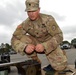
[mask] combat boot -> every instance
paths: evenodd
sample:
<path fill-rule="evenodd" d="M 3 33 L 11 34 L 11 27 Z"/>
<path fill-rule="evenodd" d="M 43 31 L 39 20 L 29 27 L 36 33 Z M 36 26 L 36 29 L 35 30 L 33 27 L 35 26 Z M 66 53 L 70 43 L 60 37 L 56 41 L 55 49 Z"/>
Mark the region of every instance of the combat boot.
<path fill-rule="evenodd" d="M 67 66 L 64 70 L 60 71 L 57 71 L 53 69 L 49 66 L 42 69 L 46 72 L 45 75 L 76 75 L 76 70 L 73 68 L 69 66 Z"/>
<path fill-rule="evenodd" d="M 69 66 L 68 66 L 62 71 L 58 72 L 58 75 L 76 75 L 76 70 L 73 68 Z"/>

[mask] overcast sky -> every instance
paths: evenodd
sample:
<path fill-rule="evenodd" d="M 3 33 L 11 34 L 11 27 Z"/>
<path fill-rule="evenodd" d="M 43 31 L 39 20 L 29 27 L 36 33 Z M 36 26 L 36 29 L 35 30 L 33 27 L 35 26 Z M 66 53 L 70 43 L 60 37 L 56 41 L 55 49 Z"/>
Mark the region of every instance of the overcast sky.
<path fill-rule="evenodd" d="M 62 29 L 64 37 L 64 40 L 68 40 L 69 42 L 74 38 L 76 38 L 76 20 L 75 22 L 76 18 L 76 7 L 75 9 L 76 5 L 76 0 L 40 0 L 40 6 L 41 10 L 40 12 L 42 13 L 49 14 L 53 16 L 60 27 Z M 27 18 L 27 13 L 25 11 L 25 7 L 26 9 L 25 4 L 25 0 L 0 0 L 0 43 L 10 43 L 11 38 L 13 33 L 15 30 L 17 26 L 18 25 L 22 22 Z"/>

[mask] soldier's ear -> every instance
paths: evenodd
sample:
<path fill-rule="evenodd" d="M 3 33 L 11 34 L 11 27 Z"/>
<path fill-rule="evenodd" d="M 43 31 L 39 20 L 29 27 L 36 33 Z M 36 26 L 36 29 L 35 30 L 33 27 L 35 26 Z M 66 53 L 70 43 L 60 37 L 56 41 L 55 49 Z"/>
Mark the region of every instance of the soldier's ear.
<path fill-rule="evenodd" d="M 38 12 L 40 12 L 40 8 L 39 7 Z"/>

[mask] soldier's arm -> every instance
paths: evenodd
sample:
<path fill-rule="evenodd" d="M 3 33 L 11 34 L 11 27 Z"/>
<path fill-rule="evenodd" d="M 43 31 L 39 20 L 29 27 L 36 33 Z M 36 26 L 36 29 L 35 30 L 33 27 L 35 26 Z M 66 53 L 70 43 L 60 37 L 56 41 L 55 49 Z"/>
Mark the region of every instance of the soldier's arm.
<path fill-rule="evenodd" d="M 13 34 L 11 41 L 12 48 L 17 52 L 18 52 L 22 55 L 26 54 L 25 53 L 24 50 L 27 44 L 25 44 L 25 43 L 21 41 L 21 39 L 26 33 L 27 32 L 23 29 L 22 25 L 23 26 L 21 23 L 16 29 L 14 33 Z"/>
<path fill-rule="evenodd" d="M 44 46 L 45 50 L 45 51 L 47 54 L 51 52 L 56 49 L 63 40 L 63 34 L 61 30 L 55 21 L 53 17 L 53 19 L 50 19 L 50 21 L 48 25 L 47 26 L 48 33 L 51 34 L 49 35 L 53 37 L 49 40 L 41 44 Z"/>

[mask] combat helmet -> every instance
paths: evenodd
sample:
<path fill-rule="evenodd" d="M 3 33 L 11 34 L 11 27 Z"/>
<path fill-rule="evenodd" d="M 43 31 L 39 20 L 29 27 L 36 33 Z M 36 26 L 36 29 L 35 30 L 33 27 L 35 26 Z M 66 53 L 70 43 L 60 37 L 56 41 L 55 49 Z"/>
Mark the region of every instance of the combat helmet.
<path fill-rule="evenodd" d="M 38 10 L 39 6 L 39 0 L 27 0 L 25 1 L 26 9 L 25 11 L 34 11 Z"/>

